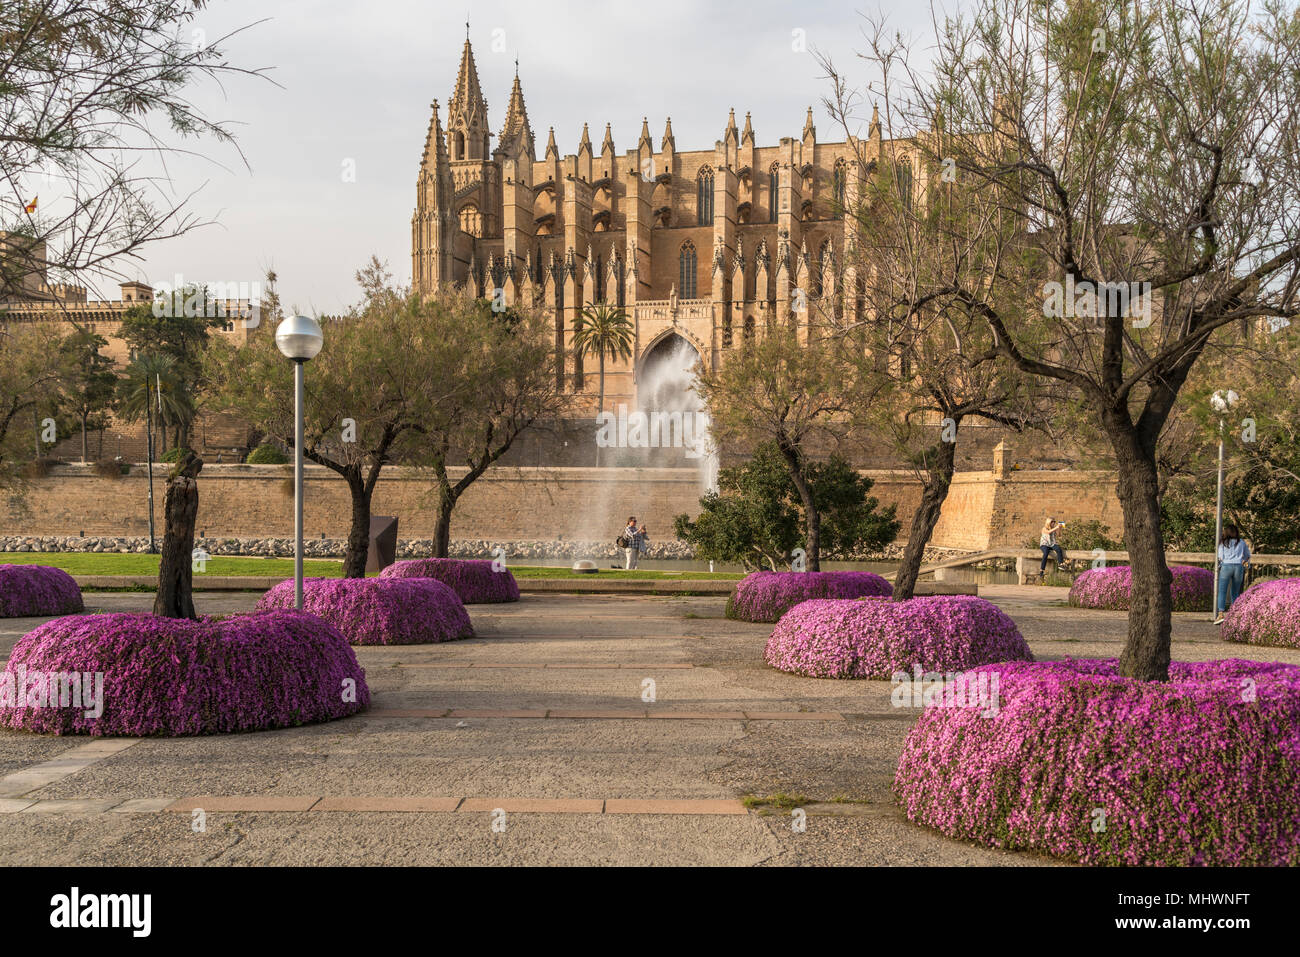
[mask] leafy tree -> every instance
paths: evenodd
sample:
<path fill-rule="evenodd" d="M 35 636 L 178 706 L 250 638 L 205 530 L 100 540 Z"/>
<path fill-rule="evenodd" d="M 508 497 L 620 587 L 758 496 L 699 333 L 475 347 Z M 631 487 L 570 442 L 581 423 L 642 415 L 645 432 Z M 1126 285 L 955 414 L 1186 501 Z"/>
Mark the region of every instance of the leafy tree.
<path fill-rule="evenodd" d="M 30 456 L 32 447 L 27 427 L 47 413 L 54 414 L 59 397 L 59 381 L 66 371 L 64 364 L 66 357 L 59 348 L 59 339 L 52 324 L 36 323 L 0 324 L 0 487 L 22 491 L 23 477 L 19 464 Z"/>
<path fill-rule="evenodd" d="M 907 158 L 918 185 L 915 203 L 933 213 L 910 234 L 942 268 L 929 275 L 920 296 L 937 305 L 954 305 L 983 320 L 992 336 L 986 360 L 1012 367 L 1088 415 L 1105 435 L 1114 456 L 1133 581 L 1128 637 L 1120 657 L 1120 674 L 1137 679 L 1167 681 L 1170 654 L 1171 584 L 1161 527 L 1158 443 L 1188 377 L 1207 348 L 1229 348 L 1243 326 L 1300 315 L 1300 152 L 1300 115 L 1292 108 L 1300 91 L 1300 10 L 1288 5 L 1222 0 L 1189 5 L 1173 0 L 1142 4 L 978 0 L 968 15 L 943 21 L 925 72 L 909 70 L 906 47 L 881 26 L 868 34 L 885 117 L 913 135 Z"/>
<path fill-rule="evenodd" d="M 807 450 L 816 438 L 840 442 L 854 430 L 853 410 L 867 405 L 870 380 L 863 378 L 854 350 L 839 339 L 810 332 L 803 343 L 793 322 L 778 321 L 753 342 L 749 342 L 712 370 L 701 367 L 697 371 L 696 389 L 708 409 L 714 440 L 757 451 L 759 445 L 773 444 L 800 499 L 804 524 L 804 538 L 809 570 L 819 571 L 822 546 L 821 513 L 813 492 L 812 475 L 815 465 Z"/>
<path fill-rule="evenodd" d="M 718 491 L 710 491 L 701 498 L 701 512 L 693 522 L 685 513 L 674 518 L 676 537 L 688 542 L 699 559 L 738 563 L 751 570 L 765 563 L 773 570 L 790 562 L 794 549 L 807 546 L 803 504 L 776 443 L 760 445 L 753 458 L 743 465 L 720 470 Z M 868 494 L 873 483 L 840 458 L 833 456 L 823 463 L 810 463 L 805 472 L 821 522 L 819 530 L 825 550 L 847 556 L 861 549 L 874 550 L 893 540 L 899 529 L 893 504 L 880 510 L 878 500 Z"/>
<path fill-rule="evenodd" d="M 88 428 L 102 430 L 108 426 L 109 415 L 115 396 L 118 377 L 114 361 L 100 351 L 107 346 L 107 339 L 79 325 L 59 344 L 66 360 L 63 364 L 65 371 L 61 379 L 61 404 L 78 422 L 81 435 L 81 461 L 85 463 L 88 455 L 87 436 Z"/>
<path fill-rule="evenodd" d="M 611 359 L 629 359 L 632 353 L 633 339 L 633 327 L 626 311 L 602 301 L 585 307 L 575 321 L 573 333 L 573 345 L 578 358 L 595 355 L 599 360 L 599 389 L 598 412 L 603 412 L 603 402 L 605 394 L 605 361 L 607 356 Z"/>
<path fill-rule="evenodd" d="M 373 492 L 384 466 L 394 461 L 428 462 L 428 446 L 424 439 L 431 411 L 451 393 L 468 387 L 456 370 L 465 362 L 464 343 L 447 339 L 436 322 L 437 308 L 393 285 L 381 263 L 374 259 L 356 275 L 364 293 L 363 301 L 341 318 L 323 320 L 324 348 L 305 368 L 304 457 L 339 474 L 347 484 L 351 500 L 351 516 L 344 565 L 344 577 L 364 577 L 367 557 Z M 217 340 L 206 354 L 206 377 L 217 386 L 213 405 L 240 418 L 290 448 L 294 437 L 293 368 L 275 346 L 274 330 L 282 315 L 273 281 L 269 277 L 262 305 L 263 321 L 240 347 Z"/>
<path fill-rule="evenodd" d="M 492 309 L 490 301 L 475 299 L 465 291 L 445 290 L 424 304 L 436 335 L 454 350 L 454 360 L 438 372 L 448 387 L 439 400 L 428 405 L 422 428 L 427 444 L 426 460 L 435 479 L 434 500 L 435 513 L 434 556 L 447 557 L 453 510 L 465 491 L 508 451 L 516 438 L 535 423 L 560 413 L 566 399 L 557 382 L 551 326 L 542 311 L 522 306 L 499 312 Z M 464 473 L 453 479 L 451 468 L 464 468 Z"/>

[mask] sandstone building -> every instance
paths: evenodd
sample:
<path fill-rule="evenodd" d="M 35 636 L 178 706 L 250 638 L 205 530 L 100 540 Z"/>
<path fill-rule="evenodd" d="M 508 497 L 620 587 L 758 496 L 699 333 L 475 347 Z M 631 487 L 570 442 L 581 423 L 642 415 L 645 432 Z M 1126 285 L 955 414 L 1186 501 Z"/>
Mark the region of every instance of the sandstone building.
<path fill-rule="evenodd" d="M 631 361 L 606 364 L 606 402 L 637 405 L 640 376 L 659 351 L 688 344 L 709 368 L 779 317 L 805 324 L 810 313 L 856 309 L 854 271 L 843 266 L 851 229 L 841 210 L 852 205 L 860 182 L 859 154 L 871 158 L 889 150 L 900 167 L 905 190 L 917 179 L 906 141 L 883 143 L 879 121 L 872 120 L 868 142 L 819 142 L 810 106 L 800 133 L 761 146 L 747 113 L 739 125 L 733 109 L 712 149 L 678 151 L 669 118 L 656 147 L 645 118 L 635 148 L 618 152 L 608 123 L 597 146 L 585 124 L 575 154 L 562 156 L 552 128 L 539 157 L 518 70 L 499 132 L 494 134 L 468 37 L 444 124 L 440 104 L 434 101 L 418 175 L 412 229 L 412 285 L 424 293 L 445 282 L 466 283 L 480 295 L 491 296 L 499 289 L 508 304 L 533 295 L 552 312 L 565 389 L 576 394 L 575 411 L 595 402 L 595 377 L 571 348 L 575 321 L 586 304 L 603 300 L 623 306 L 636 329 Z"/>

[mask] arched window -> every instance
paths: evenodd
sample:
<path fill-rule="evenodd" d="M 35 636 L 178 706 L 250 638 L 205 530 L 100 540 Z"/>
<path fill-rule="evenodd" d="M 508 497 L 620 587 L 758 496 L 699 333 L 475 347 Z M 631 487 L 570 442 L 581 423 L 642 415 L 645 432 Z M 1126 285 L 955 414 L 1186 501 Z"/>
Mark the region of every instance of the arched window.
<path fill-rule="evenodd" d="M 605 300 L 604 289 L 604 271 L 601 267 L 601 259 L 598 253 L 594 256 L 594 265 L 593 272 L 594 280 L 593 301 L 601 302 Z"/>
<path fill-rule="evenodd" d="M 680 299 L 697 299 L 697 259 L 696 250 L 692 242 L 688 241 L 682 245 L 679 256 L 679 272 L 678 293 Z"/>
<path fill-rule="evenodd" d="M 755 337 L 755 321 L 753 316 L 746 316 L 744 320 L 743 339 L 745 343 L 753 342 Z"/>
<path fill-rule="evenodd" d="M 726 304 L 726 309 L 723 316 L 722 335 L 722 348 L 727 349 L 732 348 L 733 344 L 732 319 L 730 304 Z"/>
<path fill-rule="evenodd" d="M 912 195 L 913 179 L 911 166 L 905 161 L 898 166 L 896 175 L 900 198 L 905 208 L 911 209 L 913 199 Z"/>
<path fill-rule="evenodd" d="M 481 238 L 481 216 L 478 208 L 474 203 L 469 203 L 460 209 L 459 220 L 459 227 L 461 231 L 477 238 Z"/>
<path fill-rule="evenodd" d="M 460 160 L 465 158 L 465 138 L 463 133 L 458 131 L 455 135 L 453 155 L 452 160 Z"/>
<path fill-rule="evenodd" d="M 710 168 L 706 167 L 701 170 L 697 179 L 697 226 L 712 226 L 714 217 L 714 177 L 713 172 Z"/>
<path fill-rule="evenodd" d="M 842 158 L 836 161 L 834 168 L 832 185 L 833 213 L 836 218 L 842 217 L 845 203 L 847 175 L 846 164 Z"/>
<path fill-rule="evenodd" d="M 616 296 L 617 306 L 622 309 L 625 305 L 624 261 L 620 259 L 616 263 Z"/>
<path fill-rule="evenodd" d="M 769 171 L 769 209 L 770 217 L 769 221 L 773 223 L 777 222 L 777 200 L 779 179 L 778 172 L 778 163 L 773 163 Z"/>

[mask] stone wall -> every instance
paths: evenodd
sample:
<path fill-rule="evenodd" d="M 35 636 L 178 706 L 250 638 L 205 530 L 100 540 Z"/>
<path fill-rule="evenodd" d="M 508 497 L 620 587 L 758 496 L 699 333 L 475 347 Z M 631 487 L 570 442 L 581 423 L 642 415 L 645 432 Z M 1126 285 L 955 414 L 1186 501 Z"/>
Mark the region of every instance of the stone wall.
<path fill-rule="evenodd" d="M 694 469 L 496 468 L 473 484 L 463 497 L 453 517 L 452 538 L 495 541 L 548 540 L 613 540 L 630 514 L 648 525 L 652 542 L 670 537 L 674 515 L 697 512 L 701 487 Z M 935 547 L 974 550 L 1005 545 L 1019 546 L 1035 536 L 1047 513 L 1065 521 L 1099 519 L 1118 531 L 1122 523 L 1111 472 L 993 470 L 957 474 L 932 543 Z M 79 466 L 56 466 L 47 477 L 35 481 L 24 499 L 6 501 L 0 511 L 0 535 L 138 536 L 148 533 L 145 467 L 136 464 L 127 476 L 111 480 Z M 253 538 L 288 537 L 292 534 L 291 480 L 287 466 L 206 465 L 200 479 L 199 530 L 212 537 Z M 431 538 L 433 523 L 428 478 L 407 469 L 386 468 L 374 494 L 373 513 L 398 516 L 400 538 Z M 320 467 L 308 466 L 305 478 L 305 537 L 346 538 L 350 514 L 348 492 L 340 477 Z M 904 471 L 869 471 L 876 483 L 872 493 L 884 504 L 896 503 L 904 537 L 921 492 L 915 477 Z M 155 513 L 160 528 L 166 468 L 158 466 L 154 476 Z"/>

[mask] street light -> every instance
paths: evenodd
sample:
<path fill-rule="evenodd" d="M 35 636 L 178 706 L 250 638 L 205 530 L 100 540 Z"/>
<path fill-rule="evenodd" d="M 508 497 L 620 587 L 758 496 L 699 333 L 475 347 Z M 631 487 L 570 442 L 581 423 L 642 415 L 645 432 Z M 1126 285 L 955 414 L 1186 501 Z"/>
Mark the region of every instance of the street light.
<path fill-rule="evenodd" d="M 1224 467 L 1224 445 L 1225 415 L 1238 403 L 1239 395 L 1230 389 L 1225 392 L 1221 391 L 1214 392 L 1211 398 L 1211 406 L 1219 415 L 1219 436 L 1216 502 L 1216 519 L 1214 545 L 1213 603 L 1212 621 L 1217 620 L 1219 615 L 1219 578 L 1220 568 L 1218 554 L 1218 549 L 1222 534 L 1223 481 Z"/>
<path fill-rule="evenodd" d="M 320 326 L 314 319 L 304 316 L 292 316 L 283 320 L 276 329 L 275 339 L 278 349 L 295 364 L 294 498 L 295 522 L 295 608 L 301 610 L 303 606 L 303 453 L 304 433 L 303 365 L 320 352 L 323 345 L 323 336 Z"/>

